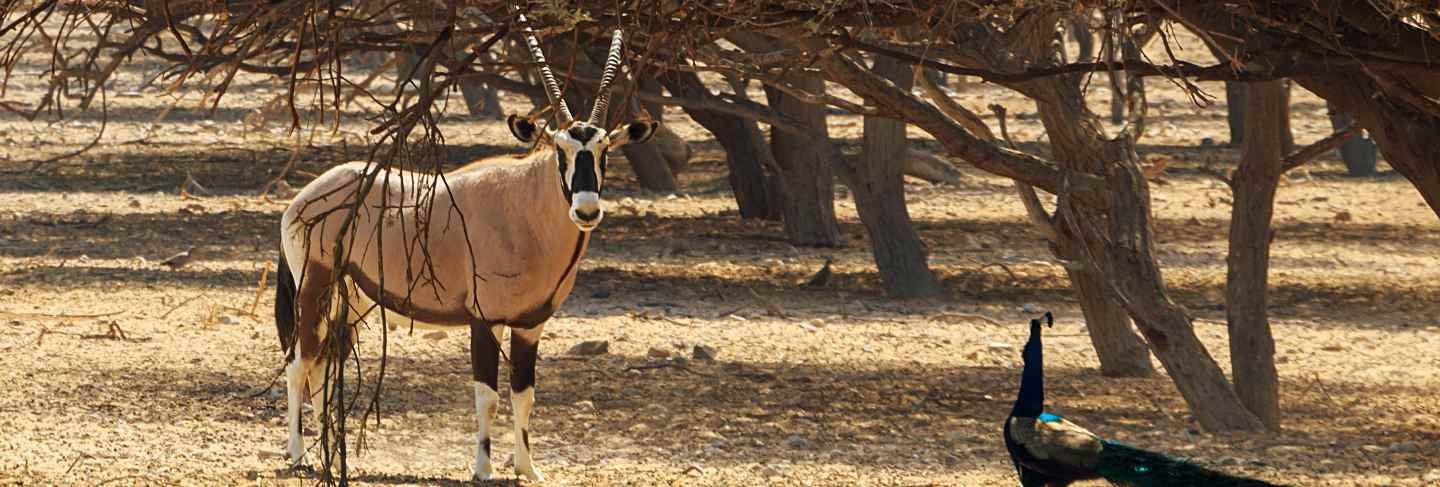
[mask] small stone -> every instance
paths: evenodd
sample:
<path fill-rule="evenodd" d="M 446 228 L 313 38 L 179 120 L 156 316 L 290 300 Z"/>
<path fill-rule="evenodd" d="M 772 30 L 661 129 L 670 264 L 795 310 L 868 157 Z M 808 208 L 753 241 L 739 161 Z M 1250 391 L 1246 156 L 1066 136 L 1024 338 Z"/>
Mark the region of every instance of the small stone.
<path fill-rule="evenodd" d="M 1035 313 L 1037 308 L 1033 304 L 1029 303 L 1024 303 L 1022 309 L 1025 313 L 1030 314 Z"/>
<path fill-rule="evenodd" d="M 447 337 L 447 333 L 443 331 L 433 331 L 423 335 L 423 338 L 434 341 L 442 340 Z"/>
<path fill-rule="evenodd" d="M 574 406 L 581 410 L 595 410 L 595 405 L 592 401 L 586 400 L 575 402 Z"/>
<path fill-rule="evenodd" d="M 602 355 L 608 353 L 610 342 L 606 340 L 592 340 L 578 343 L 570 348 L 567 354 L 577 356 L 593 356 Z"/>
<path fill-rule="evenodd" d="M 1384 448 L 1377 445 L 1364 445 L 1360 448 L 1364 451 L 1370 453 L 1382 453 L 1386 450 Z"/>
<path fill-rule="evenodd" d="M 702 344 L 697 344 L 693 346 L 692 353 L 692 359 L 699 361 L 714 361 L 718 355 L 718 351 L 713 347 Z"/>
<path fill-rule="evenodd" d="M 806 331 L 811 332 L 815 332 L 819 329 L 813 325 L 809 323 L 803 323 L 803 322 L 798 325 Z"/>
<path fill-rule="evenodd" d="M 591 298 L 598 299 L 605 299 L 611 296 L 611 292 L 606 289 L 595 290 L 591 295 Z"/>
<path fill-rule="evenodd" d="M 809 441 L 799 435 L 790 435 L 783 442 L 786 447 L 793 449 L 804 449 L 809 447 Z"/>
<path fill-rule="evenodd" d="M 238 320 L 234 317 L 228 314 L 219 316 L 217 320 L 220 324 L 229 325 L 237 324 Z"/>
<path fill-rule="evenodd" d="M 654 358 L 668 358 L 672 355 L 669 350 L 659 347 L 651 347 L 647 352 L 647 356 Z"/>
<path fill-rule="evenodd" d="M 991 342 L 987 344 L 987 348 L 991 350 L 1012 350 L 1012 345 L 1008 343 L 1004 342 Z"/>
<path fill-rule="evenodd" d="M 1341 345 L 1337 344 L 1330 344 L 1332 345 L 1327 345 L 1321 348 L 1323 351 L 1334 352 L 1339 352 L 1344 351 L 1345 348 Z"/>
<path fill-rule="evenodd" d="M 1347 211 L 1341 211 L 1334 214 L 1334 220 L 1338 222 L 1348 222 L 1353 220 L 1353 216 L 1351 212 Z"/>

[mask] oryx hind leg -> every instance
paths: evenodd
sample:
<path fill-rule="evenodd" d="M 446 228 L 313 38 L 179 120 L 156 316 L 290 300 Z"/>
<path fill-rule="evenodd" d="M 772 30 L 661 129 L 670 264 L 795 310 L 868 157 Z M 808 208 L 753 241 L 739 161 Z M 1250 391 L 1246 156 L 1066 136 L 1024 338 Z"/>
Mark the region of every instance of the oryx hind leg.
<path fill-rule="evenodd" d="M 309 386 L 309 396 L 317 419 L 322 416 L 335 398 L 335 393 L 339 387 L 338 364 L 349 358 L 357 339 L 358 327 L 368 306 L 368 301 L 353 294 L 346 300 L 341 300 L 338 290 L 331 290 L 330 305 L 325 319 L 319 321 L 315 327 L 318 346 L 307 371 L 307 382 Z M 341 309 L 348 301 L 350 308 L 344 315 L 348 329 L 343 343 L 333 342 L 330 334 L 330 325 L 338 323 L 342 316 Z M 346 279 L 346 289 L 354 290 L 355 286 Z"/>
<path fill-rule="evenodd" d="M 538 359 L 538 347 L 544 324 L 529 329 L 511 328 L 511 363 L 512 410 L 514 429 L 514 465 L 515 473 L 535 482 L 543 481 L 544 477 L 535 467 L 532 460 L 529 421 L 535 402 L 536 363 Z"/>

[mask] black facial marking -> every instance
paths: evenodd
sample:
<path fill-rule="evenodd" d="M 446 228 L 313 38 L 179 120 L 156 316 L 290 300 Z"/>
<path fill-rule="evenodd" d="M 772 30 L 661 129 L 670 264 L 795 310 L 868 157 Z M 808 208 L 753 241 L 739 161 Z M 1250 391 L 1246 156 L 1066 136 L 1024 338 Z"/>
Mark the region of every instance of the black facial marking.
<path fill-rule="evenodd" d="M 575 155 L 575 168 L 573 177 L 570 183 L 572 192 L 588 191 L 599 192 L 600 188 L 598 175 L 593 152 L 589 150 L 582 150 Z"/>
<path fill-rule="evenodd" d="M 562 190 L 566 199 L 567 204 L 572 203 L 573 193 L 569 183 L 565 178 L 568 167 L 566 153 L 562 150 L 557 149 L 556 152 L 558 159 L 558 168 L 560 175 Z"/>
<path fill-rule="evenodd" d="M 599 130 L 593 127 L 572 126 L 568 130 L 569 136 L 582 144 L 588 144 L 599 132 Z"/>
<path fill-rule="evenodd" d="M 602 149 L 600 155 L 600 162 L 599 166 L 600 176 L 602 180 L 605 175 L 607 170 L 608 156 L 608 149 Z"/>

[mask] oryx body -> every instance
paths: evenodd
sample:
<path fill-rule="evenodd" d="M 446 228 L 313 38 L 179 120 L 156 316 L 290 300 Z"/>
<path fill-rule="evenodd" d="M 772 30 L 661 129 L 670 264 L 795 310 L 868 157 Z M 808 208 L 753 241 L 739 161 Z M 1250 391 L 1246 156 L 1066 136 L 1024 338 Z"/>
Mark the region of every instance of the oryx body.
<path fill-rule="evenodd" d="M 303 461 L 299 421 L 301 401 L 308 396 L 319 407 L 327 398 L 320 392 L 328 366 L 322 353 L 328 336 L 325 326 L 340 316 L 340 302 L 350 302 L 348 317 L 352 340 L 359 320 L 378 324 L 383 309 L 387 325 L 469 329 L 477 412 L 480 416 L 475 472 L 477 479 L 491 477 L 489 430 L 497 407 L 500 326 L 510 327 L 516 473 L 535 481 L 541 478 L 530 458 L 528 418 L 534 403 L 535 363 L 543 324 L 568 297 L 592 231 L 601 221 L 600 193 L 609 150 L 625 143 L 645 142 L 654 132 L 655 122 L 637 122 L 608 133 L 602 130 L 606 91 L 619 59 L 619 34 L 617 30 L 596 110 L 588 121 L 572 121 L 533 37 L 529 39 L 560 121 L 555 130 L 540 131 L 532 122 L 512 116 L 509 121 L 512 134 L 533 146 L 527 154 L 487 158 L 443 175 L 381 169 L 359 162 L 334 167 L 306 186 L 283 214 L 281 225 L 281 263 L 277 285 L 276 315 L 281 344 L 290 360 L 287 367 L 289 438 L 287 448 L 293 463 Z M 333 290 L 338 277 L 349 294 L 342 297 Z M 342 257 L 335 258 L 337 235 L 343 243 Z M 365 180 L 374 173 L 373 184 L 365 191 Z"/>

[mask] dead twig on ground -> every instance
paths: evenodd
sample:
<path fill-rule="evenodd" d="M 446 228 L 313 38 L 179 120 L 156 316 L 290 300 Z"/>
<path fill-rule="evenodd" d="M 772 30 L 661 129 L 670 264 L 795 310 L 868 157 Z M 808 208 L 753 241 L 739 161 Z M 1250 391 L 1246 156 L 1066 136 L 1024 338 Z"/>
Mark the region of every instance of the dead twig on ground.
<path fill-rule="evenodd" d="M 103 333 L 78 335 L 83 339 L 98 339 L 117 340 L 134 343 L 150 341 L 150 337 L 144 337 L 130 338 L 119 325 L 118 322 L 113 321 L 101 322 L 106 325 L 106 329 Z"/>
<path fill-rule="evenodd" d="M 704 377 L 716 377 L 712 374 L 696 371 L 688 367 L 687 363 L 679 360 L 668 360 L 666 361 L 640 365 L 628 366 L 623 370 L 627 372 L 631 371 L 652 370 L 667 368 L 672 368 L 680 370 L 684 372 Z"/>
<path fill-rule="evenodd" d="M 203 292 L 201 293 L 186 299 L 171 308 L 161 315 L 158 319 L 165 319 L 171 314 L 178 309 L 184 306 L 197 299 L 204 297 L 207 294 Z"/>
<path fill-rule="evenodd" d="M 257 286 L 254 298 L 247 314 L 254 317 L 268 280 L 268 275 L 271 269 L 271 263 L 267 261 L 264 265 Z"/>

